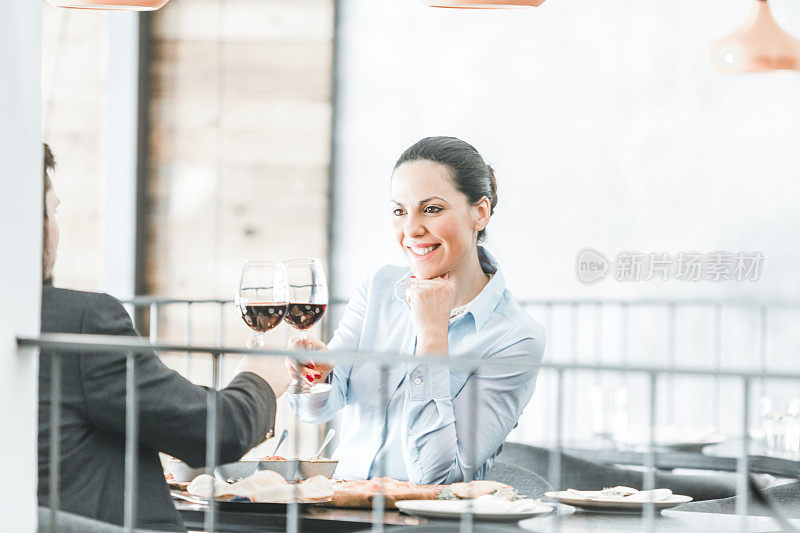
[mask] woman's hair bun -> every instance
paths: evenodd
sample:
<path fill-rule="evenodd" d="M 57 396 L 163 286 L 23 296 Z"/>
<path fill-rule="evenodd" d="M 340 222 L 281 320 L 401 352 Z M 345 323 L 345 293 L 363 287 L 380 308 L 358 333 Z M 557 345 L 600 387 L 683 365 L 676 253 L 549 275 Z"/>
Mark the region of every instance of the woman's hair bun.
<path fill-rule="evenodd" d="M 492 215 L 498 202 L 497 189 L 497 184 L 493 168 L 487 164 L 487 168 L 489 176 L 490 188 L 491 192 L 491 196 L 488 197 L 490 202 L 491 211 Z"/>

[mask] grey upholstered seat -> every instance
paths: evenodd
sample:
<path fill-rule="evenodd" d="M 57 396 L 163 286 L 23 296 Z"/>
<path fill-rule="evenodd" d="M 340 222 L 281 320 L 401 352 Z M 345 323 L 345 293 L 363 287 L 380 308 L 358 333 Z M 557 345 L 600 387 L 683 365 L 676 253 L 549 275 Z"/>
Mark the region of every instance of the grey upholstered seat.
<path fill-rule="evenodd" d="M 502 482 L 512 486 L 517 490 L 519 494 L 531 498 L 539 498 L 543 496 L 546 491 L 550 490 L 550 486 L 545 479 L 533 472 L 520 466 L 504 463 L 499 461 L 495 461 L 487 473 L 485 479 Z"/>
<path fill-rule="evenodd" d="M 604 487 L 621 485 L 639 489 L 643 487 L 643 472 L 630 469 L 599 464 L 562 453 L 561 458 L 561 491 L 570 488 L 581 490 L 591 490 Z M 679 475 L 656 472 L 656 483 L 658 487 L 668 488 L 676 493 L 690 496 L 696 500 L 705 500 L 725 498 L 735 495 L 735 481 L 732 475 Z M 503 450 L 496 460 L 504 463 L 522 467 L 548 479 L 551 450 L 517 443 L 505 443 Z"/>
<path fill-rule="evenodd" d="M 761 493 L 788 518 L 800 518 L 800 481 L 795 481 L 763 489 Z M 729 497 L 720 499 L 691 502 L 680 506 L 675 510 L 732 514 L 736 513 L 736 497 Z M 767 507 L 755 501 L 754 495 L 749 493 L 747 514 L 759 516 L 768 516 L 772 513 Z"/>

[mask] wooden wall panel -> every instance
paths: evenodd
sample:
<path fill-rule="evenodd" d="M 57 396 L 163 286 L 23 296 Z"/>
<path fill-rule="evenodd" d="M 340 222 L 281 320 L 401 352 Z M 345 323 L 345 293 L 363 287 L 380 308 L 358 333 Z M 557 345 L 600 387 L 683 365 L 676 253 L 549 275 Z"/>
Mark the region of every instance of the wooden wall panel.
<path fill-rule="evenodd" d="M 162 296 L 194 298 L 232 298 L 244 259 L 280 259 L 302 256 L 327 257 L 328 196 L 331 134 L 334 0 L 174 0 L 153 16 L 149 93 L 149 156 L 145 186 L 146 216 L 139 230 L 144 239 L 145 293 Z M 217 343 L 219 308 L 198 305 L 192 312 L 192 342 Z M 177 307 L 159 313 L 159 337 L 182 342 L 186 340 L 186 309 Z M 195 356 L 190 365 L 184 354 L 161 354 L 167 364 L 199 383 L 209 383 L 210 365 Z M 250 332 L 232 305 L 222 310 L 225 343 L 243 346 Z M 285 324 L 266 336 L 270 346 L 285 346 L 290 333 Z M 317 428 L 307 425 L 300 451 L 311 452 Z M 296 422 L 283 408 L 278 425 L 292 427 Z M 235 361 L 225 360 L 225 379 L 231 376 Z"/>

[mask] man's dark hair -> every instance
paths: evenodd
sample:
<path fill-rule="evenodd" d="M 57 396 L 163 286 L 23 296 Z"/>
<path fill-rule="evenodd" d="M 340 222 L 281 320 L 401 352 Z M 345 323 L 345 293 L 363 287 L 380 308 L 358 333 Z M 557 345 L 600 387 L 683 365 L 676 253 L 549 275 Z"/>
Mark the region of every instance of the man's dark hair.
<path fill-rule="evenodd" d="M 46 201 L 47 192 L 52 189 L 53 185 L 49 174 L 55 170 L 56 165 L 55 158 L 52 151 L 47 143 L 43 143 L 43 151 L 44 155 L 43 166 L 43 187 L 42 202 L 43 222 L 42 245 L 42 266 L 43 274 L 46 267 L 45 262 L 45 254 L 48 247 L 48 238 L 47 225 L 48 217 Z M 51 286 L 53 282 L 52 275 L 43 279 L 43 284 Z"/>
<path fill-rule="evenodd" d="M 47 143 L 43 143 L 44 158 L 43 167 L 43 210 L 45 220 L 48 217 L 45 198 L 47 193 L 52 187 L 52 182 L 49 174 L 55 170 L 56 166 L 55 158 L 51 149 Z"/>

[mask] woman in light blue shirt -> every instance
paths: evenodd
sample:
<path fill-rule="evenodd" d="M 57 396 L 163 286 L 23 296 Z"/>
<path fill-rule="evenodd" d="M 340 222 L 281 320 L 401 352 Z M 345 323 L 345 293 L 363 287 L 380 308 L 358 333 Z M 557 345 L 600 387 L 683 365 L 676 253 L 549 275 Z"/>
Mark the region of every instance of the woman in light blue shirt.
<path fill-rule="evenodd" d="M 497 201 L 496 184 L 492 170 L 470 144 L 452 137 L 424 138 L 405 151 L 397 162 L 391 180 L 393 235 L 411 267 L 384 266 L 361 285 L 348 303 L 341 322 L 328 346 L 313 339 L 305 341 L 305 348 L 411 354 L 421 358 L 469 356 L 487 358 L 521 357 L 535 366 L 480 370 L 474 375 L 440 366 L 391 367 L 385 374 L 388 408 L 380 401 L 378 384 L 382 374 L 377 363 L 339 364 L 332 367 L 311 363 L 299 369 L 309 382 L 329 381 L 333 389 L 324 395 L 287 394 L 291 408 L 301 420 L 313 423 L 327 422 L 343 409 L 336 476 L 347 479 L 364 479 L 381 475 L 422 484 L 452 483 L 470 477 L 482 479 L 532 395 L 545 343 L 544 329 L 521 309 L 506 288 L 504 276 L 494 258 L 480 244 Z M 471 379 L 477 387 L 475 413 L 469 410 Z M 478 421 L 474 432 L 469 428 L 470 420 Z"/>

